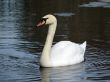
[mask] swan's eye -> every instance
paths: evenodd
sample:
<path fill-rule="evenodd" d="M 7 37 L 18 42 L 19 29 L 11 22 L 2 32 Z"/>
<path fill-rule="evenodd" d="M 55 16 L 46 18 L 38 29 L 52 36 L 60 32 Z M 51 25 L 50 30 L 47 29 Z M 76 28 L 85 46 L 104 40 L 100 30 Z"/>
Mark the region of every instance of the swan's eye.
<path fill-rule="evenodd" d="M 41 22 L 45 21 L 45 23 L 48 18 L 43 18 L 39 21 L 43 21 Z"/>

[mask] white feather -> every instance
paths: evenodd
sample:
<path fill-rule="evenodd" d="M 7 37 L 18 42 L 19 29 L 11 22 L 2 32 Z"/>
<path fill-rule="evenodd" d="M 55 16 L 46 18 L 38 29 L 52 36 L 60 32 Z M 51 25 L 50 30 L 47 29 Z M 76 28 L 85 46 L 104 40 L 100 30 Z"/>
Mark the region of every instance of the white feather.
<path fill-rule="evenodd" d="M 81 45 L 74 43 L 70 41 L 61 41 L 59 42 L 52 47 L 50 56 L 51 60 L 53 66 L 63 66 L 75 64 L 82 62 L 84 60 L 84 56 L 85 48 L 86 45 L 83 45 L 87 43 L 85 43 L 81 44 L 84 46 L 82 47 Z"/>

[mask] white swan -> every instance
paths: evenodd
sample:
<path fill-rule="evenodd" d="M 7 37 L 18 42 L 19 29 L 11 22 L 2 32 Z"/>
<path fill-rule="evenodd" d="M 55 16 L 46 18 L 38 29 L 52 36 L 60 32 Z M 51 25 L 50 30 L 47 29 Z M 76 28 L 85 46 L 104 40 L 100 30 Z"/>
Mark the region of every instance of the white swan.
<path fill-rule="evenodd" d="M 47 37 L 44 48 L 43 47 L 43 51 L 40 59 L 40 65 L 43 67 L 52 67 L 65 66 L 79 63 L 83 61 L 84 59 L 84 55 L 86 47 L 86 41 L 82 44 L 81 45 L 79 44 L 74 43 L 70 41 L 61 41 L 57 43 L 52 47 L 52 44 L 56 29 L 57 25 L 57 21 L 56 17 L 50 14 L 49 14 L 45 16 L 44 16 L 37 25 L 38 27 L 43 25 L 45 24 L 49 25 L 49 28 Z"/>

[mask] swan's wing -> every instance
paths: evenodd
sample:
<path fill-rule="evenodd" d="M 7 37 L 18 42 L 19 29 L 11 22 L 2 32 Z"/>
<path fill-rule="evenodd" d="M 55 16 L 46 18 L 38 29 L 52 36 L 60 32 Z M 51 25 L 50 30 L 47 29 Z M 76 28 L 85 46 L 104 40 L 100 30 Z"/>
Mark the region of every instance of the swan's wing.
<path fill-rule="evenodd" d="M 51 53 L 50 57 L 51 55 L 51 61 L 55 64 L 53 65 L 58 64 L 62 63 L 61 64 L 61 65 L 70 64 L 72 64 L 76 62 L 76 60 L 79 60 L 76 58 L 81 58 L 79 57 L 83 58 L 83 55 L 81 55 L 82 51 L 81 49 L 82 49 L 79 44 L 74 43 L 69 41 L 61 41 L 59 42 L 52 47 Z"/>

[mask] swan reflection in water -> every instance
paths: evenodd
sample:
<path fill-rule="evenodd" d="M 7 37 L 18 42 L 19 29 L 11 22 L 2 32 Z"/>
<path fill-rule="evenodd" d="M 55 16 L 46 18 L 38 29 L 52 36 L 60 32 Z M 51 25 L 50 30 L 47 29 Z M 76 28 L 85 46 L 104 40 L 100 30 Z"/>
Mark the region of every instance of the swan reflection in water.
<path fill-rule="evenodd" d="M 42 82 L 72 82 L 76 81 L 74 82 L 78 81 L 82 81 L 83 79 L 84 69 L 85 71 L 84 63 L 79 63 L 81 64 L 78 64 L 70 66 L 63 67 L 49 68 L 42 68 L 40 69 L 41 73 Z"/>

